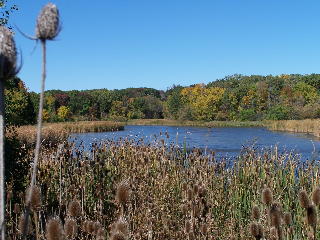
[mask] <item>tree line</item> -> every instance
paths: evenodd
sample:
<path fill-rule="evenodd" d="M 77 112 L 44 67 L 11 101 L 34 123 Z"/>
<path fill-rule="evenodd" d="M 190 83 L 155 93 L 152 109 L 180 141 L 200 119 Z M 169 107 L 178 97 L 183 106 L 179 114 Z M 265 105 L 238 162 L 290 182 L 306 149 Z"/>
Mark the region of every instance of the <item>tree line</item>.
<path fill-rule="evenodd" d="M 320 74 L 301 75 L 297 74 L 290 75 L 266 76 L 254 75 L 250 76 L 234 75 L 205 84 L 197 84 L 189 86 L 174 85 L 165 91 L 149 88 L 130 88 L 118 90 L 99 89 L 78 91 L 74 90 L 70 91 L 54 90 L 46 91 L 45 98 L 44 121 L 50 122 L 88 120 L 114 120 L 123 121 L 131 119 L 156 119 L 163 118 L 172 119 L 208 121 L 217 120 L 222 121 L 227 120 L 236 121 L 275 120 L 320 118 Z M 39 102 L 39 94 L 32 92 L 28 92 L 23 82 L 18 78 L 13 78 L 9 83 L 5 94 L 8 103 L 7 118 L 8 123 L 18 125 L 34 123 Z"/>

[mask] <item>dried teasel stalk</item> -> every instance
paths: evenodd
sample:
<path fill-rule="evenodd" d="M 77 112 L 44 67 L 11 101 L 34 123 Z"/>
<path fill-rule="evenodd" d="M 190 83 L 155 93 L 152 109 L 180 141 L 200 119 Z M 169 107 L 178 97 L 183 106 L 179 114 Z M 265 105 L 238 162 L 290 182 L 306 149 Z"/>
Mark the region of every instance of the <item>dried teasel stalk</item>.
<path fill-rule="evenodd" d="M 55 4 L 49 3 L 43 7 L 37 19 L 36 28 L 36 38 L 42 40 L 53 40 L 59 33 L 61 29 L 60 22 L 59 12 Z"/>
<path fill-rule="evenodd" d="M 15 42 L 13 38 L 12 32 L 7 28 L 3 26 L 0 26 L 0 200 L 0 218 L 1 238 L 5 240 L 5 189 L 4 177 L 5 171 L 4 148 L 4 140 L 5 118 L 4 116 L 5 112 L 4 89 L 4 81 L 13 76 L 17 73 L 16 62 L 16 58 L 17 58 Z"/>

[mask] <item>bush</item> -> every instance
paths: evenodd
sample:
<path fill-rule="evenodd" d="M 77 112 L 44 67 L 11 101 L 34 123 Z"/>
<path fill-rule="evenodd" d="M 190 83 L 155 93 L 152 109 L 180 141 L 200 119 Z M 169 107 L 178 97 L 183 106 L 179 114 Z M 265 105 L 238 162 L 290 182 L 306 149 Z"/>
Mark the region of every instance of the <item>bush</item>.
<path fill-rule="evenodd" d="M 291 116 L 292 109 L 288 107 L 280 105 L 278 105 L 269 109 L 269 110 L 266 117 L 269 120 L 286 120 L 290 119 L 290 114 Z"/>
<path fill-rule="evenodd" d="M 244 109 L 239 112 L 238 120 L 239 119 L 241 121 L 253 121 L 257 120 L 257 115 L 254 109 Z"/>

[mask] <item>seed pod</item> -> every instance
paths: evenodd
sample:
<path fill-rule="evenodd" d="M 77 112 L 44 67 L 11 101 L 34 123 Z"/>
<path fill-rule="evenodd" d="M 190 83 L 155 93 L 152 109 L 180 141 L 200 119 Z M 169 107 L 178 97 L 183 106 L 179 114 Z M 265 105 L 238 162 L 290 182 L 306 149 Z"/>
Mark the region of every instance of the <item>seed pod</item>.
<path fill-rule="evenodd" d="M 291 225 L 292 221 L 292 218 L 290 213 L 288 212 L 284 214 L 284 221 L 286 225 Z"/>
<path fill-rule="evenodd" d="M 17 72 L 17 68 L 16 63 L 17 57 L 15 41 L 14 41 L 12 32 L 7 28 L 3 26 L 0 26 L 0 80 L 7 79 L 14 76 Z"/>
<path fill-rule="evenodd" d="M 254 206 L 252 209 L 252 218 L 255 220 L 259 220 L 260 216 L 260 210 L 258 206 Z"/>
<path fill-rule="evenodd" d="M 315 205 L 318 205 L 316 206 L 320 205 L 320 187 L 318 187 L 313 191 L 312 198 L 312 199 Z"/>
<path fill-rule="evenodd" d="M 66 236 L 71 239 L 77 234 L 77 229 L 78 229 L 76 221 L 74 219 L 68 218 L 65 223 L 64 228 Z"/>
<path fill-rule="evenodd" d="M 116 193 L 116 200 L 117 200 L 119 204 L 125 205 L 129 200 L 130 196 L 130 189 L 129 185 L 127 181 L 123 181 L 121 182 L 120 182 L 117 188 Z"/>
<path fill-rule="evenodd" d="M 262 195 L 262 202 L 267 205 L 268 205 L 268 206 L 272 204 L 273 200 L 272 190 L 271 192 L 270 188 L 265 188 L 264 190 L 263 188 Z"/>
<path fill-rule="evenodd" d="M 31 194 L 30 203 L 31 208 L 36 211 L 37 210 L 41 207 L 41 197 L 40 188 L 38 186 L 34 186 L 31 192 L 31 188 L 29 187 L 27 191 L 27 197 L 30 193 Z"/>
<path fill-rule="evenodd" d="M 60 220 L 56 219 L 50 219 L 48 223 L 46 229 L 46 235 L 48 240 L 63 240 L 63 231 L 62 226 Z"/>
<path fill-rule="evenodd" d="M 301 190 L 299 194 L 299 200 L 302 207 L 306 209 L 311 205 L 311 203 L 308 196 L 307 192 L 305 190 Z"/>
<path fill-rule="evenodd" d="M 70 203 L 68 207 L 68 214 L 72 217 L 77 217 L 81 215 L 81 207 L 79 202 L 75 200 L 74 200 L 71 202 Z"/>
<path fill-rule="evenodd" d="M 58 34 L 60 30 L 59 12 L 55 4 L 49 3 L 43 7 L 37 19 L 36 28 L 36 38 L 42 40 L 51 40 L 55 38 Z"/>
<path fill-rule="evenodd" d="M 311 204 L 313 205 L 311 205 L 306 209 L 307 211 L 307 220 L 308 224 L 314 228 L 316 227 L 317 223 L 317 211 L 315 205 Z"/>

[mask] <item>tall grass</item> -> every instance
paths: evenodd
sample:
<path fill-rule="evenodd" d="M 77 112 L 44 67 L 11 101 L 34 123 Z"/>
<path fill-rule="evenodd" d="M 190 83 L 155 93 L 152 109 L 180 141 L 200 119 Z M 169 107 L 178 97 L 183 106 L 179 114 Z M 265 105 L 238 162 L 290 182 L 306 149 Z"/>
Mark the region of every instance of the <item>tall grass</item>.
<path fill-rule="evenodd" d="M 128 222 L 129 239 L 190 239 L 194 236 L 199 239 L 253 239 L 249 229 L 251 221 L 251 210 L 254 205 L 262 205 L 262 190 L 267 186 L 274 194 L 275 200 L 281 202 L 283 211 L 291 213 L 292 222 L 285 239 L 306 239 L 311 229 L 304 221 L 305 213 L 298 200 L 300 189 L 306 189 L 309 194 L 319 185 L 319 173 L 320 167 L 317 162 L 301 164 L 298 157 L 291 153 L 285 153 L 272 149 L 261 152 L 251 149 L 244 149 L 236 161 L 231 164 L 225 161 L 218 161 L 213 153 L 203 155 L 200 150 L 188 152 L 169 144 L 159 136 L 157 144 L 152 146 L 144 144 L 142 138 L 139 143 L 127 140 L 109 141 L 93 144 L 90 156 L 81 147 L 76 149 L 70 143 L 59 148 L 57 152 L 48 151 L 42 154 L 39 169 L 39 179 L 37 185 L 41 191 L 42 203 L 40 212 L 31 218 L 32 226 L 29 235 L 34 237 L 38 231 L 39 240 L 45 236 L 45 226 L 50 216 L 59 216 L 63 225 L 68 218 L 67 207 L 75 198 L 81 206 L 81 217 L 77 218 L 77 226 L 81 226 L 88 221 L 97 222 L 106 229 L 122 217 Z M 7 211 L 10 221 L 9 231 L 12 236 L 19 236 L 16 218 L 20 217 L 20 212 L 14 213 L 14 206 L 21 209 L 24 203 L 24 192 L 16 192 L 10 200 Z M 122 208 L 116 200 L 117 185 L 125 180 L 131 190 L 128 201 Z M 77 239 L 87 239 L 93 236 L 80 228 L 77 234 Z M 261 224 L 268 227 L 268 218 L 262 217 Z M 265 228 L 266 239 L 271 239 L 269 228 Z M 261 207 L 263 213 L 266 208 Z M 320 237 L 319 231 L 316 236 Z"/>
<path fill-rule="evenodd" d="M 269 121 L 268 120 L 267 125 L 271 130 L 282 131 L 286 131 L 300 133 L 305 133 L 313 135 L 317 137 L 320 137 L 320 119 L 306 119 L 304 120 L 289 120 L 273 121 Z"/>

